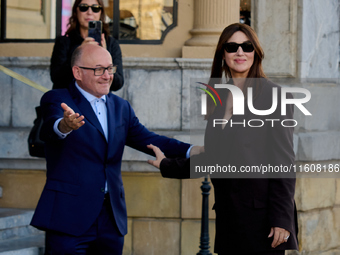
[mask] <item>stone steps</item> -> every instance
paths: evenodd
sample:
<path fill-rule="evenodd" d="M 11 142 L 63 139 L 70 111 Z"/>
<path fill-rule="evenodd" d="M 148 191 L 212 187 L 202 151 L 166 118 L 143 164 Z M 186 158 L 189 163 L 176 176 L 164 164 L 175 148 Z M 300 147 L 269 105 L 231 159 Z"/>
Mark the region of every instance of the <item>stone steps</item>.
<path fill-rule="evenodd" d="M 33 210 L 29 210 L 6 208 L 0 208 L 0 255 L 42 255 L 44 252 L 44 241 L 45 237 L 44 232 L 36 229 L 29 225 L 33 214 Z"/>
<path fill-rule="evenodd" d="M 44 243 L 45 235 L 43 234 L 38 234 L 40 235 L 35 235 L 33 236 L 15 239 L 6 240 L 4 241 L 0 241 L 0 255 L 42 255 L 44 252 Z"/>

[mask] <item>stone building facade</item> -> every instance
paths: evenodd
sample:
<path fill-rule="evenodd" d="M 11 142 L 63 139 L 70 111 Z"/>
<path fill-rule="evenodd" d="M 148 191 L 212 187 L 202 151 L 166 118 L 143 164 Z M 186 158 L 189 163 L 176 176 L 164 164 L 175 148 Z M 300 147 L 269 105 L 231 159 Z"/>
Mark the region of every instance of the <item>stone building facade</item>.
<path fill-rule="evenodd" d="M 265 52 L 264 68 L 267 75 L 282 86 L 307 88 L 313 97 L 306 105 L 313 117 L 304 116 L 296 109 L 296 118 L 299 123 L 295 130 L 294 143 L 297 166 L 327 166 L 340 164 L 340 68 L 340 0 L 252 0 L 251 4 L 252 24 L 258 35 Z M 209 77 L 214 47 L 221 31 L 226 25 L 238 21 L 239 0 L 178 0 L 178 26 L 167 35 L 162 45 L 122 45 L 125 85 L 117 94 L 130 102 L 141 122 L 151 130 L 185 141 L 190 140 L 190 78 Z M 148 165 L 145 161 L 150 157 L 126 147 L 122 168 L 129 221 L 129 232 L 125 240 L 124 255 L 162 254 L 169 255 L 184 255 L 198 253 L 201 209 L 201 194 L 200 187 L 202 179 L 186 180 L 163 179 L 157 170 Z M 34 209 L 45 181 L 45 161 L 28 156 L 27 137 L 35 115 L 34 107 L 38 105 L 42 93 L 0 72 L 0 85 L 2 90 L 0 97 L 0 183 L 1 189 L 0 208 L 25 208 Z M 298 209 L 300 251 L 291 251 L 286 254 L 331 255 L 340 254 L 340 173 L 322 175 L 310 172 L 303 176 L 298 174 L 295 197 Z M 8 43 L 0 45 L 0 64 L 50 89 L 52 85 L 49 76 L 49 59 L 54 44 L 48 43 Z M 213 248 L 214 230 L 213 191 L 210 197 L 210 240 Z M 207 10 L 202 16 L 202 10 Z"/>

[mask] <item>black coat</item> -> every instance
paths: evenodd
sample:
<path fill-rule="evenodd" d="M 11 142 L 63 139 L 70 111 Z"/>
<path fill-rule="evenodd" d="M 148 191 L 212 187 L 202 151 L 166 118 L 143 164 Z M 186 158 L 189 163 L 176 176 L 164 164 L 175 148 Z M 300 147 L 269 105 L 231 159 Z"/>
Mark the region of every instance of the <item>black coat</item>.
<path fill-rule="evenodd" d="M 53 89 L 67 88 L 73 79 L 73 75 L 71 65 L 71 57 L 75 49 L 80 46 L 84 39 L 80 35 L 76 30 L 75 30 L 68 35 L 60 36 L 55 39 L 55 43 L 51 59 L 50 71 L 51 79 L 53 83 Z M 117 70 L 114 77 L 110 90 L 115 91 L 119 90 L 124 84 L 124 80 L 122 62 L 122 56 L 120 47 L 117 41 L 113 37 L 109 36 L 106 39 L 107 49 L 110 53 L 112 57 L 113 65 L 117 65 Z"/>
<path fill-rule="evenodd" d="M 238 254 L 276 250 L 298 249 L 297 232 L 298 232 L 296 207 L 294 199 L 295 185 L 295 174 L 284 175 L 279 178 L 270 177 L 252 178 L 256 175 L 231 176 L 228 172 L 224 178 L 214 178 L 214 174 L 210 175 L 212 183 L 214 187 L 216 220 L 215 253 Z M 160 167 L 162 176 L 172 178 L 186 178 L 190 177 L 189 168 L 193 172 L 196 165 L 228 165 L 235 166 L 238 171 L 243 166 L 278 165 L 289 166 L 294 163 L 293 138 L 293 127 L 281 127 L 279 120 L 275 123 L 275 127 L 271 127 L 271 122 L 266 122 L 262 127 L 252 128 L 248 126 L 238 125 L 231 127 L 227 124 L 225 128 L 213 127 L 212 122 L 214 118 L 221 119 L 224 115 L 225 106 L 217 107 L 208 120 L 205 136 L 205 153 L 191 158 L 190 162 L 186 159 L 163 159 Z M 254 116 L 245 105 L 245 115 L 235 115 L 231 118 L 236 122 L 242 123 L 243 119 L 247 121 L 251 119 L 293 119 L 293 106 L 288 104 L 286 116 L 281 116 L 280 97 L 282 88 L 272 83 L 264 80 L 263 86 L 260 93 L 254 102 L 254 108 L 260 110 L 270 109 L 272 101 L 272 88 L 277 87 L 279 94 L 278 107 L 276 111 L 269 116 Z M 270 247 L 274 238 L 267 238 L 271 227 L 280 227 L 290 231 L 288 242 L 284 243 L 274 249 Z M 222 102 L 226 102 L 226 95 L 221 94 Z"/>

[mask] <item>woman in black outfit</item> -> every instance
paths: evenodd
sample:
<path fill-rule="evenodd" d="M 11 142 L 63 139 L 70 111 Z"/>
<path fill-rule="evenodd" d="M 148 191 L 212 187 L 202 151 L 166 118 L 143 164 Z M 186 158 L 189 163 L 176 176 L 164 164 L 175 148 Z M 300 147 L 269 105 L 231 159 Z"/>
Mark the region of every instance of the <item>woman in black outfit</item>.
<path fill-rule="evenodd" d="M 151 144 L 148 148 L 153 149 L 156 155 L 156 160 L 149 160 L 150 164 L 160 168 L 163 177 L 174 178 L 189 178 L 191 173 L 195 172 L 195 166 L 230 166 L 235 168 L 235 174 L 231 172 L 223 173 L 223 178 L 217 178 L 214 174 L 210 174 L 215 196 L 216 230 L 214 251 L 220 255 L 285 255 L 285 250 L 298 249 L 297 233 L 298 229 L 296 208 L 294 199 L 295 185 L 295 173 L 278 173 L 273 175 L 252 173 L 242 173 L 245 166 L 249 169 L 262 166 L 281 167 L 288 167 L 294 165 L 295 156 L 293 148 L 293 134 L 294 126 L 290 125 L 283 126 L 278 124 L 287 119 L 293 119 L 293 104 L 287 104 L 285 116 L 281 114 L 281 87 L 273 83 L 266 78 L 262 68 L 262 61 L 264 54 L 254 30 L 247 25 L 236 23 L 224 28 L 216 48 L 210 79 L 215 78 L 218 83 L 224 74 L 230 88 L 242 90 L 244 95 L 252 100 L 254 109 L 264 111 L 272 108 L 273 91 L 277 91 L 277 108 L 265 115 L 254 114 L 248 105 L 244 103 L 244 114 L 236 113 L 240 105 L 233 106 L 233 101 L 237 99 L 226 89 L 216 89 L 221 98 L 222 105 L 212 103 L 210 107 L 208 100 L 207 115 L 207 123 L 204 142 L 204 153 L 192 156 L 191 159 L 173 159 L 165 158 L 161 151 Z M 221 119 L 228 120 L 225 126 L 213 124 L 215 119 Z M 264 125 L 254 127 L 252 120 L 262 121 Z M 278 125 L 270 123 L 266 119 L 277 120 Z M 253 96 L 248 92 L 248 88 L 254 89 Z M 252 123 L 244 126 L 239 123 Z M 291 94 L 287 93 L 287 97 L 292 98 Z"/>
<path fill-rule="evenodd" d="M 110 90 L 115 91 L 119 90 L 123 85 L 124 81 L 122 63 L 122 56 L 120 47 L 117 41 L 109 35 L 109 29 L 108 24 L 105 23 L 105 14 L 103 0 L 76 0 L 72 8 L 72 14 L 69 20 L 69 27 L 64 36 L 60 36 L 56 38 L 51 60 L 50 71 L 51 79 L 53 83 L 53 89 L 67 88 L 72 81 L 73 77 L 71 66 L 71 58 L 72 54 L 77 47 L 84 43 L 99 44 L 92 38 L 88 37 L 88 21 L 93 20 L 101 20 L 103 25 L 103 31 L 101 45 L 109 51 L 112 57 L 113 63 L 117 68 Z"/>

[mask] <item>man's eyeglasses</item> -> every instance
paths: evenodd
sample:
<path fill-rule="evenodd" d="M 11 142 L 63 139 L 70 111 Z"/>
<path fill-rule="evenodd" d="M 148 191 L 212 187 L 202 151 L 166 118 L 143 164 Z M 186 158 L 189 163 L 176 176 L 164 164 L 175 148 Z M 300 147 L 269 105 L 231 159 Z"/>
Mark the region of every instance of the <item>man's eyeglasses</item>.
<path fill-rule="evenodd" d="M 95 4 L 91 6 L 87 5 L 89 4 L 79 4 L 78 7 L 81 12 L 87 12 L 90 6 L 91 8 L 94 13 L 97 13 L 102 10 L 102 6 L 98 5 L 99 4 Z"/>
<path fill-rule="evenodd" d="M 106 67 L 102 67 L 94 68 L 84 67 L 78 66 L 78 67 L 83 69 L 92 70 L 94 71 L 94 75 L 96 76 L 100 76 L 104 74 L 106 69 L 109 72 L 107 73 L 111 75 L 114 74 L 116 72 L 117 68 L 117 66 L 111 66 L 104 68 Z"/>
<path fill-rule="evenodd" d="M 239 47 L 241 47 L 244 53 L 245 52 L 249 53 L 253 51 L 254 51 L 254 47 L 252 43 L 250 42 L 245 42 L 241 44 L 233 43 L 235 42 L 231 42 L 229 43 L 225 43 L 223 44 L 223 48 L 229 53 L 234 53 L 238 51 Z"/>

